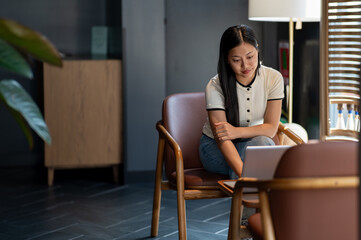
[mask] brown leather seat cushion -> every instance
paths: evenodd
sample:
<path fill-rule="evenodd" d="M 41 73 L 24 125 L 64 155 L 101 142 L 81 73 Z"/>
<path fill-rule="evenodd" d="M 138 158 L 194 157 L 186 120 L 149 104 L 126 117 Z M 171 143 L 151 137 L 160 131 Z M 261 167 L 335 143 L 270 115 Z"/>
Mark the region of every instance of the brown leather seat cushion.
<path fill-rule="evenodd" d="M 203 168 L 196 168 L 192 169 L 184 169 L 185 188 L 195 186 L 213 186 L 218 189 L 218 186 L 217 181 L 225 179 L 229 179 L 229 175 L 223 175 L 215 173 L 208 172 Z M 170 174 L 169 181 L 173 186 L 176 186 L 176 173 L 175 171 Z"/>

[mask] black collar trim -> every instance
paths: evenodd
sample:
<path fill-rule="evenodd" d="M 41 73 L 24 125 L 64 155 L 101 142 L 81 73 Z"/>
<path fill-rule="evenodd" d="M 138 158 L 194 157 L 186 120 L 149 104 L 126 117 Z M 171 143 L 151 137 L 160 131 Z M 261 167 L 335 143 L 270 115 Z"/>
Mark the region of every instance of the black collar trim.
<path fill-rule="evenodd" d="M 236 80 L 236 82 L 242 86 L 243 87 L 247 88 L 251 87 L 251 86 L 254 82 L 256 78 L 257 74 L 257 70 L 256 69 L 255 75 L 253 79 L 248 85 L 244 85 Z"/>

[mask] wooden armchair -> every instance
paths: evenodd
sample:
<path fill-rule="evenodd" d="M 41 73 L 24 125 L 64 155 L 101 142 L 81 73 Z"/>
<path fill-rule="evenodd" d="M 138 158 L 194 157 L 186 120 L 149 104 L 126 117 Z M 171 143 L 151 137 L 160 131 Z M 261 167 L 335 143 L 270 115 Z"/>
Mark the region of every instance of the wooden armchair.
<path fill-rule="evenodd" d="M 198 149 L 202 132 L 202 128 L 207 118 L 207 113 L 205 107 L 205 98 L 204 93 L 181 93 L 172 95 L 166 98 L 163 103 L 162 114 L 162 121 L 159 121 L 156 125 L 159 135 L 158 152 L 156 170 L 156 176 L 154 189 L 153 212 L 152 219 L 151 236 L 158 236 L 158 231 L 161 196 L 161 190 L 167 190 L 172 189 L 177 191 L 179 239 L 186 239 L 186 227 L 185 200 L 196 199 L 228 197 L 217 187 L 217 180 L 230 178 L 228 176 L 207 172 L 203 167 L 199 158 Z M 163 171 L 164 164 L 167 181 L 163 179 L 162 175 Z"/>
<path fill-rule="evenodd" d="M 359 182 L 357 162 L 358 158 L 358 143 L 350 142 L 322 142 L 320 143 L 299 145 L 291 148 L 283 155 L 275 172 L 274 179 L 266 181 L 262 181 L 255 179 L 240 179 L 236 182 L 232 203 L 230 225 L 231 232 L 228 239 L 239 239 L 240 218 L 240 203 L 243 187 L 255 187 L 259 189 L 260 207 L 261 211 L 249 217 L 249 227 L 255 239 L 276 239 L 280 240 L 287 239 L 297 240 L 306 239 L 358 239 L 358 194 L 357 189 Z"/>
<path fill-rule="evenodd" d="M 207 118 L 207 112 L 205 106 L 205 95 L 201 92 L 196 93 L 181 93 L 168 96 L 163 102 L 162 111 L 162 120 L 156 124 L 159 136 L 154 192 L 151 234 L 154 237 L 158 235 L 161 195 L 162 190 L 177 190 L 179 239 L 186 239 L 186 225 L 185 200 L 229 197 L 219 187 L 217 181 L 230 178 L 228 176 L 207 172 L 203 167 L 199 157 L 198 150 L 203 126 Z M 283 134 L 291 139 L 298 144 L 304 142 L 301 138 L 296 135 L 288 128 L 280 124 L 278 133 L 273 139 L 276 144 L 280 144 L 279 136 Z M 165 171 L 167 181 L 163 179 L 163 166 Z"/>

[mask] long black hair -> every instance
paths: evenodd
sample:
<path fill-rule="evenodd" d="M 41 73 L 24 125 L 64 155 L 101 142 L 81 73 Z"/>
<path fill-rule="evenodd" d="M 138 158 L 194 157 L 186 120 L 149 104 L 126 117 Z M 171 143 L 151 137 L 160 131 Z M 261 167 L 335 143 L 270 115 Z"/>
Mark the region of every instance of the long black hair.
<path fill-rule="evenodd" d="M 225 101 L 225 105 L 227 121 L 234 126 L 239 127 L 239 116 L 238 101 L 236 87 L 236 79 L 235 74 L 228 63 L 228 55 L 230 50 L 238 46 L 244 42 L 248 43 L 255 47 L 258 51 L 258 44 L 254 32 L 251 28 L 246 25 L 239 25 L 230 27 L 224 32 L 221 38 L 219 53 L 219 57 L 217 70 L 220 83 L 223 93 Z M 256 72 L 257 75 L 260 64 L 259 52 L 258 54 L 258 64 Z"/>

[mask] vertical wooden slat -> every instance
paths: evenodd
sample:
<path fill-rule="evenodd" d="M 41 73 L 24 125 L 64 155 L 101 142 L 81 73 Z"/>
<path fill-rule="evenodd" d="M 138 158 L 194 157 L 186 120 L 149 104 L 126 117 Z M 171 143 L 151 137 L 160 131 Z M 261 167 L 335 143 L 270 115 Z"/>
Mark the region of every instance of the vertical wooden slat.
<path fill-rule="evenodd" d="M 321 41 L 320 48 L 320 102 L 325 104 L 320 104 L 320 139 L 324 141 L 328 134 L 329 126 L 329 115 L 328 92 L 328 57 L 327 59 L 328 53 L 328 0 L 322 1 L 321 12 L 322 10 L 321 16 L 320 43 Z"/>

